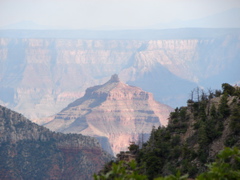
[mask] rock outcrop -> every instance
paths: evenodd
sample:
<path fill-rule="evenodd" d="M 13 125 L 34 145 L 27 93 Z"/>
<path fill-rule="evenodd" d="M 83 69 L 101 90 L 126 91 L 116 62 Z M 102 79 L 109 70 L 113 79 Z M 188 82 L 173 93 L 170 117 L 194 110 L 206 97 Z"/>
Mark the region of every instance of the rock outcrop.
<path fill-rule="evenodd" d="M 194 100 L 190 100 L 187 106 L 178 108 L 170 114 L 168 128 L 159 128 L 152 131 L 151 137 L 144 147 L 139 151 L 136 159 L 138 159 L 139 165 L 146 164 L 145 172 L 148 176 L 148 179 L 173 174 L 177 171 L 184 172 L 185 174 L 189 174 L 189 179 L 198 179 L 199 174 L 209 170 L 209 166 L 205 164 L 211 164 L 217 156 L 218 153 L 226 147 L 236 148 L 240 146 L 240 135 L 239 131 L 240 125 L 240 86 L 232 86 L 226 83 L 224 83 L 221 90 L 216 91 L 215 93 L 211 92 L 210 93 L 202 92 L 201 98 L 195 101 Z M 212 169 L 208 171 L 208 175 L 216 173 L 220 174 L 217 179 L 221 179 L 222 173 L 219 167 L 222 167 L 222 162 L 226 162 L 230 163 L 234 162 L 233 157 L 229 150 L 221 154 L 216 162 L 217 165 L 214 170 Z M 235 169 L 239 169 L 239 166 L 231 164 L 227 165 L 226 166 L 238 167 Z M 201 176 L 205 179 L 211 179 L 212 177 Z M 193 93 L 198 96 L 198 91 Z"/>
<path fill-rule="evenodd" d="M 44 125 L 54 131 L 69 133 L 79 133 L 95 137 L 107 137 L 114 153 L 118 153 L 123 150 L 126 150 L 129 145 L 130 141 L 138 141 L 139 136 L 144 135 L 146 139 L 151 131 L 153 126 L 157 127 L 162 125 L 166 126 L 168 122 L 168 116 L 172 110 L 169 106 L 159 103 L 153 99 L 153 95 L 137 87 L 130 86 L 120 81 L 117 75 L 113 75 L 109 81 L 105 84 L 92 87 L 87 89 L 84 96 L 70 104 L 58 114 L 54 116 L 53 120 Z"/>
<path fill-rule="evenodd" d="M 96 139 L 78 134 L 69 134 L 55 133 L 46 128 L 33 123 L 25 118 L 21 115 L 2 106 L 0 106 L 0 179 L 3 180 L 12 179 L 16 180 L 29 179 L 49 180 L 56 179 L 71 179 L 75 180 L 84 179 L 92 179 L 93 173 L 97 172 L 102 168 L 104 164 L 112 159 L 112 157 L 101 149 Z"/>

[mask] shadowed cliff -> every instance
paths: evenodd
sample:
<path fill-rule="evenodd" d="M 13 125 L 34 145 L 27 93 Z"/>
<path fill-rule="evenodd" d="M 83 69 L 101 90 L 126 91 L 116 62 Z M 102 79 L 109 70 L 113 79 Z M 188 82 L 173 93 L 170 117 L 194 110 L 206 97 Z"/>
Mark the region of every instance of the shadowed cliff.
<path fill-rule="evenodd" d="M 4 180 L 11 179 L 19 180 L 26 179 L 40 179 L 44 180 L 49 179 L 92 179 L 92 175 L 100 169 L 102 168 L 103 164 L 111 160 L 113 158 L 101 149 L 97 141 L 93 138 L 81 135 L 56 133 L 52 132 L 46 128 L 37 125 L 24 118 L 22 115 L 12 111 L 0 105 L 0 179 Z"/>

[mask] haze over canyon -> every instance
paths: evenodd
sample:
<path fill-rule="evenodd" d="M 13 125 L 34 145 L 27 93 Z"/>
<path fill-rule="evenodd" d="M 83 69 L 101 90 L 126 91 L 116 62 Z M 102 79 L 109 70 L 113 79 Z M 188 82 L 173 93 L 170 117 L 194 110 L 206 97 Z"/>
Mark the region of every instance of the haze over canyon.
<path fill-rule="evenodd" d="M 33 120 L 52 115 L 60 111 L 70 103 L 83 95 L 85 90 L 89 87 L 96 85 L 105 83 L 113 74 L 117 73 L 122 81 L 130 85 L 138 86 L 144 90 L 153 93 L 156 100 L 174 107 L 183 105 L 189 97 L 190 91 L 197 86 L 214 89 L 219 87 L 222 82 L 234 83 L 238 83 L 240 75 L 239 69 L 240 45 L 240 33 L 239 29 L 175 29 L 177 30 L 133 31 L 111 31 L 107 32 L 103 31 L 99 32 L 95 31 L 27 31 L 21 30 L 0 32 L 0 103 L 17 111 L 22 113 L 29 118 Z"/>
<path fill-rule="evenodd" d="M 195 0 L 130 0 L 126 1 L 120 0 L 43 0 L 39 1 L 23 0 L 2 0 L 0 4 L 0 28 L 0 180 L 11 179 L 17 180 L 28 179 L 50 180 L 55 179 L 87 180 L 98 179 L 114 179 L 116 168 L 121 171 L 116 173 L 116 177 L 121 179 L 122 172 L 124 177 L 152 179 L 170 175 L 177 178 L 178 171 L 193 179 L 205 171 L 209 162 L 214 162 L 216 154 L 225 147 L 240 147 L 239 121 L 240 97 L 240 0 L 213 0 L 209 1 Z M 126 162 L 117 164 L 121 159 Z M 234 176 L 236 173 L 227 173 Z"/>

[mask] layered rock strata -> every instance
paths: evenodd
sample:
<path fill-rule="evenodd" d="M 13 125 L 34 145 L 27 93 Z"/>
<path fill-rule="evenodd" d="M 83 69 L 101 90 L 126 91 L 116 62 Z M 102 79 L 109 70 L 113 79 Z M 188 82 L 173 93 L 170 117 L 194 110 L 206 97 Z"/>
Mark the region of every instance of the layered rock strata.
<path fill-rule="evenodd" d="M 159 103 L 153 99 L 153 95 L 137 87 L 130 86 L 120 81 L 117 75 L 113 75 L 109 81 L 102 85 L 92 87 L 87 89 L 85 94 L 82 98 L 78 99 L 69 105 L 59 113 L 54 116 L 53 120 L 46 124 L 45 126 L 55 131 L 67 133 L 79 133 L 95 137 L 107 137 L 109 141 L 114 154 L 119 153 L 119 151 L 126 150 L 129 145 L 130 141 L 138 141 L 139 137 L 142 135 L 148 136 L 151 131 L 153 126 L 157 127 L 160 126 L 167 126 L 169 113 L 173 110 L 169 106 Z"/>
<path fill-rule="evenodd" d="M 166 39 L 161 36 L 146 40 L 95 39 L 53 38 L 36 38 L 36 34 L 28 38 L 0 38 L 0 102 L 8 107 L 22 113 L 27 117 L 36 122 L 42 124 L 37 119 L 55 114 L 72 102 L 78 98 L 82 97 L 86 88 L 106 82 L 109 76 L 115 73 L 118 73 L 123 82 L 139 87 L 146 91 L 153 93 L 156 100 L 175 107 L 184 105 L 189 97 L 188 93 L 197 86 L 206 88 L 218 89 L 221 82 L 235 83 L 239 81 L 240 73 L 239 69 L 240 45 L 240 38 L 239 33 L 235 35 L 230 32 L 220 36 L 217 31 L 206 36 L 202 37 L 201 31 L 196 30 L 192 30 L 191 33 L 199 34 L 193 38 L 179 37 L 174 39 L 172 35 Z M 183 34 L 190 34 L 188 30 Z M 41 32 L 36 33 L 41 36 Z"/>
<path fill-rule="evenodd" d="M 0 179 L 16 179 L 14 180 L 31 179 L 47 180 L 58 179 L 71 179 L 75 180 L 82 179 L 92 179 L 94 173 L 98 172 L 106 162 L 112 160 L 112 156 L 102 150 L 99 145 L 96 139 L 78 134 L 69 134 L 55 133 L 46 128 L 33 123 L 22 116 L 22 115 L 12 111 L 0 105 Z"/>

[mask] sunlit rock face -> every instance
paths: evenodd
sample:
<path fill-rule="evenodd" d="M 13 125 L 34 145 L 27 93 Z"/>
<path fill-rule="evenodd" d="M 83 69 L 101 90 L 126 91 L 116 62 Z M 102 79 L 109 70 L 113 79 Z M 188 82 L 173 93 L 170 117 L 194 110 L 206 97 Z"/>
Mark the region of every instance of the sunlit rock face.
<path fill-rule="evenodd" d="M 146 136 L 145 139 L 148 137 L 153 127 L 166 126 L 168 122 L 169 113 L 173 110 L 168 106 L 160 103 L 154 100 L 152 94 L 144 91 L 137 87 L 130 86 L 120 81 L 117 75 L 113 75 L 109 81 L 105 84 L 92 87 L 87 89 L 84 96 L 70 104 L 59 113 L 54 116 L 52 121 L 44 125 L 52 130 L 67 133 L 79 133 L 95 137 L 107 137 L 114 154 L 118 153 L 123 150 L 127 150 L 130 142 L 133 141 L 137 142 L 142 135 Z"/>
<path fill-rule="evenodd" d="M 139 87 L 146 91 L 154 94 L 155 99 L 173 107 L 184 105 L 188 98 L 189 92 L 198 85 L 207 88 L 219 88 L 222 82 L 234 83 L 239 81 L 240 73 L 239 69 L 240 45 L 240 35 L 229 34 L 217 37 L 193 38 L 164 39 L 142 40 L 107 40 L 44 38 L 0 38 L 0 103 L 15 110 L 22 113 L 36 122 L 38 118 L 45 117 L 55 114 L 65 107 L 73 101 L 83 96 L 86 88 L 106 82 L 112 74 L 117 73 L 123 82 Z"/>

